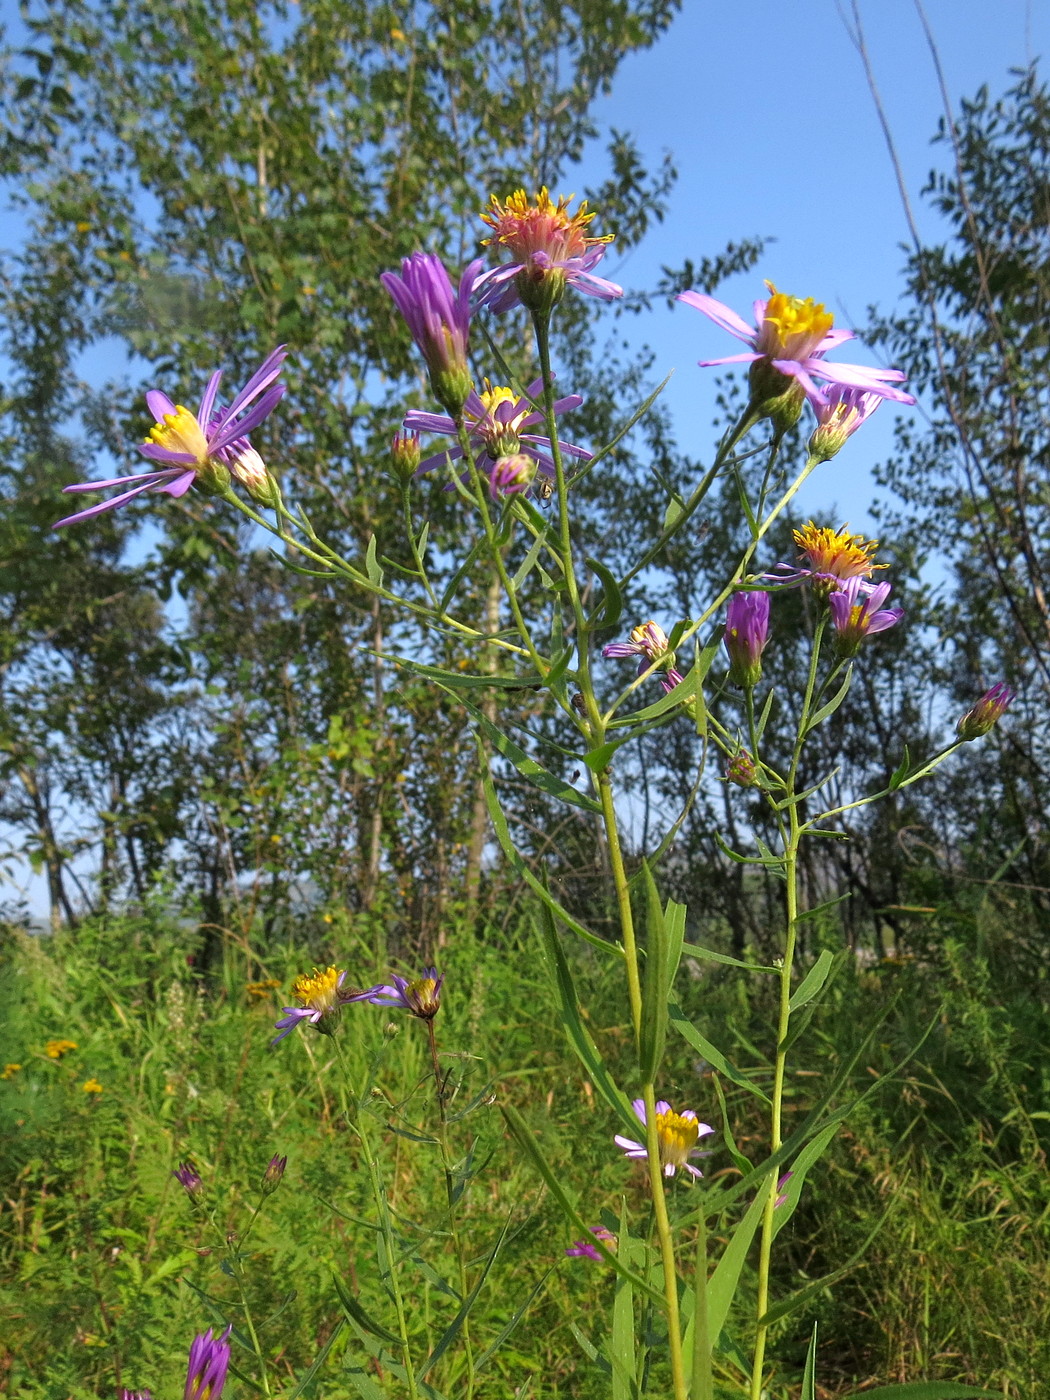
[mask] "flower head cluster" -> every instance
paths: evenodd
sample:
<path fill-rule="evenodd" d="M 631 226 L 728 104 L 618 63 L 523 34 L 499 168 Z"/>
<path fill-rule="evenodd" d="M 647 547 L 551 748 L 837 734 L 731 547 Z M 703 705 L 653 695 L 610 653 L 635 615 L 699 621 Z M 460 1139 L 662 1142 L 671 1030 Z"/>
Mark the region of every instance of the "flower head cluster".
<path fill-rule="evenodd" d="M 830 527 L 819 527 L 812 521 L 793 532 L 793 538 L 800 551 L 800 563 L 797 567 L 786 563 L 779 563 L 773 572 L 763 577 L 791 587 L 809 582 L 818 596 L 826 597 L 852 578 L 869 580 L 874 570 L 887 567 L 875 562 L 874 555 L 878 545 L 877 540 L 865 540 L 863 535 L 851 533 L 845 524 L 838 531 Z"/>
<path fill-rule="evenodd" d="M 1015 698 L 1015 692 L 1006 682 L 997 682 L 958 721 L 957 732 L 964 741 L 970 741 L 984 736 L 996 725 Z"/>
<path fill-rule="evenodd" d="M 478 303 L 500 313 L 520 304 L 540 313 L 549 312 L 562 296 L 567 285 L 607 301 L 623 296 L 622 288 L 593 274 L 614 235 L 594 236 L 585 232 L 594 217 L 584 200 L 574 215 L 567 210 L 574 196 L 560 197 L 555 205 L 544 186 L 531 201 L 523 188 L 501 201 L 493 194 L 482 219 L 494 232 L 484 243 L 509 252 L 512 260 L 480 276 L 474 288 Z"/>
<path fill-rule="evenodd" d="M 458 292 L 454 292 L 446 267 L 436 255 L 417 252 L 402 261 L 401 273 L 383 272 L 380 280 L 395 302 L 427 365 L 435 397 L 451 415 L 458 414 L 467 398 L 472 382 L 467 360 L 471 308 L 470 297 L 482 265 L 480 258 L 471 263 L 461 276 Z"/>
<path fill-rule="evenodd" d="M 367 1001 L 375 1006 L 394 1007 L 406 1010 L 412 1015 L 424 1020 L 432 1020 L 439 1010 L 444 974 L 439 974 L 435 967 L 427 967 L 420 978 L 410 980 L 394 974 L 392 984 L 379 984 L 365 991 L 349 997 L 348 1001 Z"/>
<path fill-rule="evenodd" d="M 699 1121 L 692 1110 L 686 1109 L 679 1113 L 675 1112 L 667 1101 L 659 1101 L 655 1103 L 657 1135 L 660 1149 L 660 1158 L 664 1176 L 671 1177 L 681 1168 L 698 1178 L 703 1174 L 687 1160 L 694 1151 L 698 1138 L 715 1132 L 712 1127 Z M 624 1150 L 627 1157 L 634 1159 L 644 1159 L 649 1154 L 645 1145 L 617 1134 L 613 1140 Z M 631 1105 L 642 1125 L 646 1126 L 646 1107 L 643 1099 L 635 1099 Z"/>
<path fill-rule="evenodd" d="M 761 591 L 740 591 L 733 594 L 728 606 L 724 642 L 730 658 L 730 679 L 732 683 L 746 689 L 753 689 L 761 675 L 761 657 L 768 640 L 770 603 L 768 593 Z"/>
<path fill-rule="evenodd" d="M 147 405 L 156 422 L 138 451 L 159 465 L 156 470 L 132 476 L 73 484 L 63 489 L 68 493 L 94 492 L 116 487 L 123 488 L 117 495 L 56 522 L 54 529 L 113 510 L 146 492 L 161 492 L 177 498 L 183 496 L 195 483 L 207 491 L 220 492 L 229 488 L 231 470 L 228 459 L 251 449 L 246 435 L 266 418 L 282 397 L 285 385 L 276 382 L 288 350 L 283 345 L 273 352 L 239 391 L 228 408 L 215 409 L 222 371 L 216 371 L 209 379 L 196 414 L 156 389 L 146 392 Z"/>
<path fill-rule="evenodd" d="M 302 1021 L 308 1021 L 323 1033 L 331 1034 L 342 1005 L 355 998 L 341 991 L 347 972 L 331 966 L 322 971 L 315 968 L 311 973 L 298 975 L 293 984 L 293 993 L 300 1003 L 299 1007 L 284 1007 L 284 1018 L 276 1023 L 275 1029 L 281 1031 L 270 1043 L 275 1045 L 287 1035 Z"/>
<path fill-rule="evenodd" d="M 580 1240 L 575 1242 L 563 1252 L 569 1257 L 584 1257 L 600 1262 L 604 1257 L 598 1249 L 588 1240 Z M 616 1243 L 616 1235 L 601 1225 L 589 1227 L 591 1234 L 606 1244 Z"/>
<path fill-rule="evenodd" d="M 544 413 L 535 406 L 542 387 L 542 380 L 535 380 L 528 386 L 525 394 L 520 396 L 508 387 L 486 384 L 480 392 L 471 390 L 463 407 L 463 419 L 479 471 L 489 472 L 500 459 L 522 455 L 532 458 L 541 474 L 551 480 L 555 477 L 550 438 L 526 431 L 543 420 Z M 437 433 L 455 437 L 458 428 L 451 417 L 413 410 L 404 417 L 405 430 Z M 463 456 L 463 449 L 457 444 L 427 458 L 419 464 L 418 471 L 422 473 Z M 584 400 L 578 395 L 569 395 L 555 401 L 553 407 L 555 415 L 578 408 Z M 559 441 L 561 454 L 589 461 L 592 454 L 583 448 Z"/>
<path fill-rule="evenodd" d="M 710 296 L 693 291 L 682 292 L 677 299 L 698 310 L 750 348 L 745 352 L 699 363 L 704 367 L 732 363 L 749 363 L 752 403 L 765 416 L 773 416 L 781 427 L 791 426 L 801 412 L 803 395 L 814 405 L 830 406 L 831 400 L 819 381 L 910 404 L 915 400 L 898 386 L 906 378 L 901 371 L 848 364 L 827 363 L 825 356 L 854 335 L 850 330 L 832 330 L 833 316 L 819 303 L 786 295 L 767 282 L 770 297 L 753 302 L 754 322 L 752 326 L 729 307 Z"/>
<path fill-rule="evenodd" d="M 886 609 L 882 607 L 892 589 L 887 581 L 873 587 L 864 583 L 860 577 L 854 576 L 846 581 L 842 587 L 829 595 L 828 604 L 835 633 L 836 647 L 843 656 L 850 657 L 856 654 L 867 635 L 885 631 L 897 624 L 903 616 L 903 609 L 897 607 Z"/>
<path fill-rule="evenodd" d="M 661 673 L 659 677 L 662 688 L 668 693 L 683 680 L 683 676 L 675 667 L 675 657 L 669 648 L 669 640 L 660 625 L 651 620 L 632 629 L 628 642 L 614 642 L 603 646 L 603 655 L 607 658 L 618 658 L 636 655 L 640 657 L 638 676 L 642 675 L 659 663 Z"/>
<path fill-rule="evenodd" d="M 51 1039 L 44 1045 L 44 1056 L 54 1060 L 59 1060 L 67 1053 L 78 1048 L 77 1043 L 67 1039 Z"/>

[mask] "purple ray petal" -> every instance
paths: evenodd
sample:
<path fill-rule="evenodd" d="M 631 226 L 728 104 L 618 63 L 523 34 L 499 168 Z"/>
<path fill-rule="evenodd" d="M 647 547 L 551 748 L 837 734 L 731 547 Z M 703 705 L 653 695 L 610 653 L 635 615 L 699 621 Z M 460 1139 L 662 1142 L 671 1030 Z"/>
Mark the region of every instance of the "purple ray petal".
<path fill-rule="evenodd" d="M 156 423 L 162 422 L 165 415 L 174 414 L 176 410 L 176 406 L 166 394 L 158 390 L 149 390 L 145 395 L 147 406 Z"/>
<path fill-rule="evenodd" d="M 700 311 L 732 335 L 748 343 L 753 343 L 756 332 L 754 326 L 750 326 L 731 308 L 714 298 L 694 291 L 688 291 L 678 294 L 676 299 Z"/>

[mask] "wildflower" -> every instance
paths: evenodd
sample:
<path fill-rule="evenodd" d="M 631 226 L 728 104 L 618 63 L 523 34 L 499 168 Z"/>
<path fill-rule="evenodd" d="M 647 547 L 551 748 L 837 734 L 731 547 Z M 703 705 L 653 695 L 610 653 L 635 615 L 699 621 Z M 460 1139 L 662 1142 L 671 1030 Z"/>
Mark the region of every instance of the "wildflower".
<path fill-rule="evenodd" d="M 256 998 L 263 998 L 268 996 L 270 992 L 279 988 L 281 984 L 278 979 L 266 979 L 266 980 L 255 982 L 251 982 L 246 985 L 246 990 L 249 996 Z"/>
<path fill-rule="evenodd" d="M 120 1394 L 120 1400 L 152 1400 L 152 1396 L 150 1390 L 134 1391 L 126 1389 L 121 1389 Z"/>
<path fill-rule="evenodd" d="M 698 1120 L 695 1113 L 688 1109 L 676 1114 L 667 1101 L 658 1101 L 655 1105 L 657 1117 L 657 1133 L 664 1176 L 672 1177 L 680 1166 L 697 1178 L 703 1174 L 687 1161 L 699 1137 L 713 1133 L 714 1129 Z M 617 1134 L 614 1139 L 630 1159 L 643 1159 L 647 1157 L 647 1149 L 644 1145 Z M 646 1125 L 646 1109 L 644 1099 L 635 1099 L 632 1106 L 641 1123 Z"/>
<path fill-rule="evenodd" d="M 556 476 L 549 437 L 523 431 L 543 420 L 544 412 L 536 408 L 537 396 L 542 388 L 542 380 L 537 379 L 528 386 L 525 395 L 517 396 L 511 388 L 487 383 L 480 393 L 472 389 L 463 406 L 463 420 L 479 472 L 486 472 L 501 458 L 522 453 L 534 459 L 542 473 L 552 481 Z M 457 426 L 451 417 L 412 410 L 404 418 L 405 429 L 457 436 Z M 457 444 L 423 460 L 417 468 L 420 474 L 451 460 L 462 459 L 463 449 Z M 553 407 L 555 415 L 580 407 L 584 400 L 579 395 L 569 395 L 555 401 Z M 593 454 L 580 447 L 559 441 L 561 453 L 589 461 Z"/>
<path fill-rule="evenodd" d="M 287 1164 L 287 1156 L 280 1156 L 275 1154 L 271 1159 L 264 1173 L 261 1185 L 261 1189 L 264 1195 L 272 1194 L 279 1186 L 283 1178 Z"/>
<path fill-rule="evenodd" d="M 77 1043 L 67 1039 L 52 1039 L 45 1044 L 44 1051 L 45 1056 L 54 1060 L 60 1059 L 67 1053 L 78 1048 Z"/>
<path fill-rule="evenodd" d="M 657 663 L 662 663 L 658 677 L 665 693 L 669 692 L 683 680 L 683 675 L 674 667 L 675 656 L 669 649 L 669 639 L 660 626 L 653 620 L 632 629 L 629 641 L 609 643 L 603 647 L 603 657 L 616 658 L 636 655 L 640 656 L 638 675 L 642 675 Z"/>
<path fill-rule="evenodd" d="M 22 1070 L 23 1066 L 21 1063 L 7 1062 L 0 1074 L 0 1080 L 8 1081 L 15 1077 L 16 1074 Z"/>
<path fill-rule="evenodd" d="M 733 594 L 729 603 L 723 640 L 730 658 L 729 678 L 734 684 L 750 690 L 756 685 L 761 675 L 761 655 L 767 643 L 770 605 L 768 593 L 761 591 L 741 591 Z"/>
<path fill-rule="evenodd" d="M 793 1171 L 789 1171 L 781 1175 L 777 1182 L 777 1194 L 774 1204 L 774 1209 L 778 1208 L 786 1203 L 788 1199 L 788 1195 L 784 1189 L 793 1175 Z"/>
<path fill-rule="evenodd" d="M 399 433 L 395 434 L 391 442 L 391 461 L 394 473 L 406 483 L 415 473 L 420 464 L 420 442 L 418 433 Z"/>
<path fill-rule="evenodd" d="M 439 975 L 435 967 L 426 967 L 421 978 L 410 981 L 397 975 L 393 975 L 393 985 L 380 984 L 348 998 L 349 1001 L 367 1001 L 372 1004 L 385 1007 L 391 1006 L 398 1007 L 421 1019 L 431 1020 L 439 1011 L 444 974 Z"/>
<path fill-rule="evenodd" d="M 263 459 L 247 437 L 239 437 L 217 453 L 218 458 L 227 466 L 233 479 L 243 486 L 252 500 L 266 508 L 275 509 L 279 498 L 279 489 L 276 480 L 267 467 Z"/>
<path fill-rule="evenodd" d="M 513 261 L 486 272 L 475 283 L 474 292 L 479 306 L 488 306 L 498 314 L 520 304 L 546 315 L 560 300 L 567 285 L 604 300 L 619 299 L 623 294 L 622 288 L 592 273 L 615 235 L 593 236 L 584 231 L 596 215 L 588 211 L 586 200 L 572 216 L 567 209 L 574 196 L 560 197 L 555 206 L 544 186 L 531 204 L 524 188 L 513 193 L 502 203 L 494 194 L 482 218 L 494 234 L 483 243 L 508 250 Z"/>
<path fill-rule="evenodd" d="M 829 386 L 820 399 L 810 398 L 819 423 L 811 435 L 808 446 L 810 456 L 820 461 L 828 461 L 839 452 L 849 438 L 881 404 L 883 396 L 869 390 L 837 384 Z"/>
<path fill-rule="evenodd" d="M 190 1162 L 183 1162 L 171 1173 L 191 1198 L 195 1198 L 203 1185 L 202 1179 Z"/>
<path fill-rule="evenodd" d="M 758 785 L 758 771 L 754 758 L 746 748 L 741 747 L 730 757 L 725 770 L 725 780 L 745 788 Z"/>
<path fill-rule="evenodd" d="M 826 354 L 854 336 L 848 329 L 832 330 L 833 316 L 811 298 L 800 299 L 781 293 L 768 281 L 769 299 L 754 302 L 755 327 L 750 325 L 727 305 L 707 295 L 691 291 L 680 293 L 677 299 L 697 309 L 750 348 L 747 352 L 700 363 L 702 367 L 733 363 L 750 363 L 751 402 L 765 416 L 773 416 L 781 429 L 793 425 L 800 415 L 804 395 L 813 403 L 827 404 L 830 399 L 816 380 L 864 391 L 905 404 L 913 404 L 915 399 L 896 386 L 906 378 L 900 370 L 825 362 Z"/>
<path fill-rule="evenodd" d="M 882 609 L 882 605 L 891 591 L 891 585 L 885 582 L 873 587 L 865 585 L 860 578 L 855 576 L 847 580 L 839 590 L 830 594 L 828 603 L 836 636 L 836 647 L 842 655 L 848 657 L 855 655 L 866 636 L 884 631 L 896 625 L 904 615 L 901 608 Z"/>
<path fill-rule="evenodd" d="M 575 1242 L 563 1252 L 569 1257 L 586 1257 L 600 1262 L 604 1256 L 588 1240 L 580 1240 Z M 599 1239 L 608 1244 L 615 1242 L 617 1236 L 601 1225 L 590 1227 L 591 1233 Z"/>
<path fill-rule="evenodd" d="M 183 496 L 195 483 L 209 491 L 220 493 L 229 488 L 230 470 L 221 453 L 263 421 L 281 399 L 285 385 L 275 382 L 287 353 L 283 345 L 274 351 L 240 390 L 228 408 L 213 413 L 222 371 L 214 372 L 207 385 L 196 415 L 183 406 L 174 404 L 161 390 L 150 390 L 146 395 L 147 406 L 156 420 L 147 440 L 137 448 L 144 456 L 162 465 L 159 470 L 103 481 L 77 483 L 64 488 L 65 493 L 92 492 L 117 487 L 130 487 L 116 496 L 58 521 L 53 528 L 71 524 L 119 507 L 144 492 L 157 491 L 177 498 Z"/>
<path fill-rule="evenodd" d="M 781 562 L 764 579 L 788 586 L 795 586 L 809 582 L 818 596 L 825 598 L 851 578 L 869 579 L 874 570 L 887 567 L 874 562 L 874 553 L 878 547 L 878 540 L 865 540 L 863 534 L 851 534 L 847 524 L 836 530 L 830 527 L 818 527 L 812 521 L 792 533 L 807 567 L 800 567 Z"/>
<path fill-rule="evenodd" d="M 93 1095 L 98 1095 L 104 1092 L 103 1085 L 95 1078 L 93 1077 L 88 1079 L 80 1086 L 82 1091 L 86 1094 Z"/>
<path fill-rule="evenodd" d="M 340 991 L 347 972 L 331 966 L 324 971 L 315 968 L 312 973 L 298 975 L 293 984 L 293 993 L 302 1005 L 296 1008 L 284 1007 L 285 1017 L 274 1025 L 281 1033 L 270 1042 L 275 1045 L 287 1035 L 302 1021 L 310 1021 L 321 1033 L 332 1034 L 341 1005 L 351 999 Z"/>
<path fill-rule="evenodd" d="M 225 1383 L 230 1357 L 230 1350 L 228 1339 L 232 1329 L 229 1325 L 221 1335 L 214 1335 L 211 1329 L 197 1335 L 191 1345 L 183 1400 L 219 1400 Z"/>
<path fill-rule="evenodd" d="M 1000 719 L 1015 698 L 1015 691 L 1004 682 L 997 682 L 979 699 L 977 703 L 960 718 L 957 725 L 957 732 L 964 741 L 969 741 L 986 735 Z"/>
<path fill-rule="evenodd" d="M 380 280 L 395 302 L 427 365 L 432 389 L 438 401 L 453 416 L 459 415 L 473 385 L 467 361 L 467 350 L 470 320 L 470 295 L 482 264 L 480 259 L 471 263 L 462 274 L 458 293 L 454 293 L 448 272 L 439 258 L 434 255 L 417 252 L 402 261 L 401 275 L 391 272 L 382 273 Z"/>
<path fill-rule="evenodd" d="M 537 473 L 537 462 L 523 451 L 512 455 L 497 458 L 489 474 L 489 490 L 494 500 L 512 494 L 524 494 L 528 492 Z"/>

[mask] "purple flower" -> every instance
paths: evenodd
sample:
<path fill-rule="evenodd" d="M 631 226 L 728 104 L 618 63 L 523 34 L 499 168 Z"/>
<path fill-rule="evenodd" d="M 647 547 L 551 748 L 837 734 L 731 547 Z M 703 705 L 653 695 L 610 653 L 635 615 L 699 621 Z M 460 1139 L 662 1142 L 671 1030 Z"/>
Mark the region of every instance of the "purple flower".
<path fill-rule="evenodd" d="M 728 605 L 726 626 L 723 640 L 730 658 L 729 676 L 732 683 L 743 688 L 752 689 L 761 677 L 761 655 L 767 643 L 770 606 L 768 593 L 761 591 L 737 591 L 731 598 Z"/>
<path fill-rule="evenodd" d="M 228 1326 L 221 1335 L 213 1335 L 212 1328 L 196 1336 L 191 1346 L 183 1400 L 219 1400 L 225 1383 L 230 1357 L 230 1349 L 228 1341 L 232 1328 Z"/>
<path fill-rule="evenodd" d="M 417 252 L 402 261 L 401 275 L 391 272 L 382 273 L 380 280 L 395 302 L 427 364 L 435 397 L 453 415 L 460 413 L 471 387 L 471 377 L 467 361 L 467 352 L 471 311 L 470 296 L 482 264 L 480 258 L 471 263 L 462 274 L 458 294 L 454 292 L 447 270 L 438 256 Z"/>
<path fill-rule="evenodd" d="M 739 786 L 746 788 L 756 786 L 758 781 L 758 773 L 757 766 L 751 753 L 745 747 L 740 747 L 728 760 L 725 770 L 725 780 Z"/>
<path fill-rule="evenodd" d="M 397 975 L 393 975 L 393 984 L 380 984 L 347 998 L 348 1001 L 366 1001 L 376 1006 L 400 1008 L 421 1019 L 431 1020 L 439 1011 L 444 974 L 439 975 L 435 967 L 427 967 L 420 978 L 411 981 Z"/>
<path fill-rule="evenodd" d="M 528 494 L 538 470 L 537 461 L 525 453 L 517 453 L 510 456 L 500 457 L 493 466 L 489 474 L 489 491 L 495 501 L 513 494 Z"/>
<path fill-rule="evenodd" d="M 283 1178 L 287 1165 L 287 1156 L 280 1156 L 275 1154 L 271 1159 L 264 1173 L 261 1185 L 261 1190 L 265 1195 L 269 1195 L 277 1189 Z"/>
<path fill-rule="evenodd" d="M 866 636 L 884 631 L 896 625 L 904 615 L 902 608 L 883 609 L 882 605 L 891 591 L 891 585 L 886 582 L 873 586 L 855 576 L 846 580 L 839 589 L 828 596 L 828 603 L 835 632 L 837 649 L 843 656 L 852 656 L 856 654 Z"/>
<path fill-rule="evenodd" d="M 669 650 L 669 640 L 660 625 L 651 620 L 632 629 L 629 641 L 608 643 L 602 648 L 602 655 L 607 658 L 616 658 L 637 655 L 641 658 L 638 671 L 639 676 L 644 675 L 657 662 L 665 663 L 658 678 L 665 693 L 671 692 L 684 678 L 674 665 L 675 657 Z"/>
<path fill-rule="evenodd" d="M 698 1179 L 703 1174 L 686 1160 L 694 1151 L 698 1137 L 713 1133 L 715 1129 L 698 1120 L 694 1111 L 687 1109 L 677 1114 L 666 1101 L 657 1101 L 655 1105 L 657 1120 L 657 1130 L 663 1174 L 667 1177 L 674 1176 L 680 1166 Z M 646 1145 L 616 1134 L 613 1140 L 625 1151 L 627 1158 L 644 1159 L 648 1156 Z M 643 1099 L 635 1099 L 632 1106 L 643 1127 L 646 1123 L 646 1107 Z"/>
<path fill-rule="evenodd" d="M 550 438 L 523 430 L 543 421 L 544 413 L 534 406 L 542 387 L 542 379 L 529 384 L 525 395 L 518 397 L 510 387 L 487 385 L 480 393 L 471 390 L 463 407 L 463 419 L 479 471 L 486 472 L 501 458 L 523 454 L 532 458 L 546 477 L 553 481 L 556 474 L 552 458 Z M 405 429 L 457 436 L 456 424 L 451 417 L 413 410 L 404 419 Z M 458 444 L 423 460 L 417 471 L 423 473 L 464 455 Z M 561 414 L 580 406 L 584 400 L 576 394 L 554 401 L 554 414 Z M 562 453 L 589 461 L 592 454 L 579 446 L 558 442 Z"/>
<path fill-rule="evenodd" d="M 959 719 L 957 726 L 957 732 L 963 740 L 968 741 L 985 736 L 1001 718 L 1015 698 L 1015 692 L 1006 682 L 998 682 L 989 689 L 972 708 Z"/>
<path fill-rule="evenodd" d="M 754 301 L 755 326 L 750 325 L 727 305 L 707 295 L 688 290 L 676 298 L 705 314 L 723 329 L 751 347 L 747 352 L 699 363 L 704 367 L 732 363 L 762 363 L 786 379 L 796 381 L 813 403 L 828 403 L 828 398 L 814 380 L 856 388 L 906 404 L 913 404 L 915 399 L 896 386 L 906 378 L 901 371 L 846 364 L 830 364 L 825 361 L 826 354 L 854 336 L 850 330 L 831 330 L 833 318 L 821 304 L 784 295 L 768 282 L 769 299 Z M 785 382 L 780 391 L 791 387 Z"/>
<path fill-rule="evenodd" d="M 873 586 L 868 581 L 873 571 L 887 567 L 874 561 L 879 541 L 865 539 L 862 534 L 852 534 L 846 524 L 837 530 L 832 527 L 819 527 L 810 520 L 806 525 L 793 531 L 793 537 L 801 552 L 801 559 L 809 566 L 795 565 L 782 561 L 775 566 L 774 571 L 762 576 L 764 580 L 788 587 L 809 583 L 818 597 L 825 598 L 832 592 L 842 588 L 846 581 L 855 578 L 863 580 L 861 591 L 869 591 Z"/>
<path fill-rule="evenodd" d="M 276 1023 L 275 1028 L 281 1032 L 270 1043 L 275 1045 L 286 1036 L 302 1021 L 308 1021 L 323 1033 L 331 1034 L 342 1005 L 354 998 L 340 991 L 347 972 L 331 966 L 323 971 L 315 968 L 312 973 L 299 975 L 293 983 L 293 993 L 302 1005 L 298 1007 L 283 1007 L 284 1018 Z"/>
<path fill-rule="evenodd" d="M 811 396 L 810 401 L 819 423 L 811 435 L 808 446 L 809 455 L 821 461 L 828 461 L 839 452 L 849 438 L 883 402 L 883 396 L 870 390 L 833 384 L 819 398 Z"/>
<path fill-rule="evenodd" d="M 267 417 L 282 397 L 285 385 L 275 383 L 288 350 L 282 345 L 271 354 L 237 394 L 228 408 L 214 411 L 222 371 L 216 371 L 209 380 L 196 415 L 183 406 L 174 404 L 164 393 L 156 389 L 146 392 L 146 403 L 156 422 L 147 439 L 137 448 L 144 456 L 163 465 L 157 470 L 131 476 L 73 484 L 63 489 L 67 493 L 95 492 L 116 487 L 128 488 L 107 500 L 58 521 L 52 528 L 59 528 L 115 509 L 145 492 L 161 492 L 177 498 L 183 496 L 199 477 L 202 485 L 220 490 L 229 483 L 229 469 L 223 453 Z"/>
<path fill-rule="evenodd" d="M 202 1187 L 202 1180 L 190 1162 L 183 1162 L 171 1173 L 187 1192 L 191 1198 L 195 1197 Z"/>
<path fill-rule="evenodd" d="M 482 220 L 493 229 L 493 235 L 484 242 L 509 251 L 512 261 L 483 274 L 474 284 L 476 303 L 499 313 L 521 304 L 539 312 L 549 312 L 562 296 L 566 285 L 604 300 L 618 299 L 624 294 L 621 287 L 593 274 L 614 235 L 595 237 L 584 232 L 595 215 L 587 210 L 586 200 L 573 216 L 567 210 L 573 196 L 560 197 L 555 205 L 544 186 L 531 203 L 524 189 L 514 192 L 502 203 L 494 194 Z"/>
<path fill-rule="evenodd" d="M 584 1257 L 601 1262 L 604 1257 L 594 1245 L 586 1240 L 576 1241 L 563 1252 L 569 1257 Z M 592 1234 L 607 1244 L 614 1243 L 616 1239 L 616 1235 L 600 1225 L 589 1227 Z"/>
<path fill-rule="evenodd" d="M 783 1205 L 788 1201 L 788 1197 L 784 1189 L 793 1175 L 793 1171 L 789 1171 L 781 1175 L 777 1182 L 777 1194 L 774 1204 L 774 1209 L 778 1208 Z"/>

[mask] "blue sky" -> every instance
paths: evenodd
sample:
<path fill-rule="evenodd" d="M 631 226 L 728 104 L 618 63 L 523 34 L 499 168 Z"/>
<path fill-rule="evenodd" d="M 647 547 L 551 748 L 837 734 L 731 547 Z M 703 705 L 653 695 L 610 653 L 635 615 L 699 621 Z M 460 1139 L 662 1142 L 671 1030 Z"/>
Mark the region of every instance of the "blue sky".
<path fill-rule="evenodd" d="M 672 150 L 680 174 L 667 217 L 627 259 L 607 258 L 602 270 L 632 288 L 655 286 L 662 265 L 673 267 L 720 251 L 728 241 L 759 234 L 774 239 L 754 272 L 726 281 L 717 294 L 745 315 L 768 277 L 783 291 L 824 301 L 840 325 L 861 326 L 872 303 L 887 311 L 898 301 L 908 231 L 892 166 L 861 63 L 835 0 L 749 0 L 731 6 L 684 0 L 681 14 L 655 48 L 625 60 L 609 96 L 598 101 L 596 120 L 634 133 L 650 168 Z M 932 167 L 947 161 L 947 149 L 929 144 L 943 109 L 936 73 L 914 0 L 861 0 L 861 14 L 875 75 L 923 236 L 941 236 L 937 217 L 918 197 Z M 986 83 L 994 97 L 1011 84 L 1010 70 L 1050 54 L 1050 0 L 927 0 L 925 7 L 953 105 Z M 677 368 L 667 393 L 681 444 L 694 456 L 711 456 L 714 371 L 697 369 L 696 362 L 742 348 L 693 309 L 659 306 L 651 315 L 624 318 L 627 335 L 656 349 L 658 376 Z M 858 530 L 871 525 L 872 464 L 888 454 L 892 441 L 893 408 L 881 409 L 835 461 L 812 478 L 802 498 L 803 510 L 833 507 Z M 601 180 L 600 151 L 586 161 L 580 186 Z M 870 351 L 850 345 L 835 358 L 875 362 Z"/>

